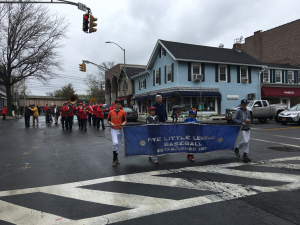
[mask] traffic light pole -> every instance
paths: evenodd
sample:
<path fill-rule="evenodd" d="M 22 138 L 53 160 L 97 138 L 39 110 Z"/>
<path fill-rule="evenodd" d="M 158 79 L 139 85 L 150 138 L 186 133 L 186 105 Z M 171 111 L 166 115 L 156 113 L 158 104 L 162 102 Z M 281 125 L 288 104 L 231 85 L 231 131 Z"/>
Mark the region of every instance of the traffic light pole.
<path fill-rule="evenodd" d="M 107 68 L 104 67 L 89 61 L 85 60 L 82 61 L 87 64 L 92 64 L 96 66 L 100 69 L 101 69 L 110 74 L 114 76 L 119 73 L 115 72 L 115 74 L 105 69 Z"/>
<path fill-rule="evenodd" d="M 8 4 L 14 3 L 23 4 L 21 3 L 26 4 L 37 4 L 35 3 L 42 4 L 66 4 L 73 5 L 79 7 L 79 4 L 81 3 L 70 2 L 72 1 L 59 0 L 53 1 L 55 0 L 43 1 L 38 1 L 30 2 L 26 1 L 24 2 L 21 0 L 17 1 L 0 1 L 0 3 L 7 3 L 5 4 L 10 3 Z M 88 7 L 86 7 L 87 10 L 92 10 Z M 58 1 L 60 2 L 55 2 Z"/>

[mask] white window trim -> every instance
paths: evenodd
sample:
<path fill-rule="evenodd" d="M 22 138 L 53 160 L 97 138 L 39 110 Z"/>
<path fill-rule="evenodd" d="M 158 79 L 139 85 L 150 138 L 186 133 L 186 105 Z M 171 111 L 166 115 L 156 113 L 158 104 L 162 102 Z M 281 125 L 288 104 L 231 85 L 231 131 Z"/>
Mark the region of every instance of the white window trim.
<path fill-rule="evenodd" d="M 199 71 L 200 73 L 198 74 L 202 74 L 201 68 L 202 70 L 201 65 L 201 63 L 193 63 L 192 62 L 191 67 L 192 81 L 194 81 L 194 77 L 193 66 L 199 66 Z"/>
<path fill-rule="evenodd" d="M 227 70 L 227 65 L 219 65 L 218 68 L 218 74 L 219 78 L 218 76 L 219 82 L 226 82 L 227 82 L 228 73 Z M 220 67 L 225 67 L 225 80 L 223 80 L 221 81 L 220 78 Z"/>
<path fill-rule="evenodd" d="M 294 71 L 287 71 L 287 75 L 286 78 L 287 80 L 286 82 L 287 84 L 289 79 L 288 78 L 288 72 L 292 72 L 292 78 L 293 84 L 295 82 L 294 79 Z"/>
<path fill-rule="evenodd" d="M 157 72 L 159 75 L 159 69 L 156 69 L 155 72 L 155 86 L 160 84 L 159 83 L 159 81 L 157 84 L 156 80 L 157 82 Z"/>
<path fill-rule="evenodd" d="M 275 77 L 274 75 L 275 79 L 275 83 L 282 83 L 282 71 L 280 70 L 275 70 Z M 280 82 L 276 82 L 276 71 L 279 71 L 280 73 L 280 77 L 279 75 L 280 79 Z"/>
<path fill-rule="evenodd" d="M 145 80 L 141 80 L 140 83 L 140 87 L 141 91 L 143 89 L 145 89 L 145 83 L 144 85 Z M 142 84 L 143 84 L 143 85 L 142 86 Z"/>
<path fill-rule="evenodd" d="M 172 82 L 172 65 L 171 63 L 170 65 L 165 66 L 167 67 L 166 69 L 166 71 L 167 75 L 166 73 L 167 78 L 167 82 Z M 171 67 L 170 68 L 171 74 L 171 78 L 169 81 L 168 78 L 168 67 Z"/>
<path fill-rule="evenodd" d="M 270 82 L 270 69 L 266 69 L 263 73 L 262 76 L 263 74 L 263 81 L 265 77 L 264 76 L 264 72 L 267 71 L 268 73 L 268 82 Z"/>
<path fill-rule="evenodd" d="M 241 66 L 240 69 L 240 83 L 242 83 L 242 76 L 241 71 L 242 69 L 246 69 L 246 73 L 247 83 L 249 83 L 249 78 L 248 71 L 248 67 L 244 66 Z"/>

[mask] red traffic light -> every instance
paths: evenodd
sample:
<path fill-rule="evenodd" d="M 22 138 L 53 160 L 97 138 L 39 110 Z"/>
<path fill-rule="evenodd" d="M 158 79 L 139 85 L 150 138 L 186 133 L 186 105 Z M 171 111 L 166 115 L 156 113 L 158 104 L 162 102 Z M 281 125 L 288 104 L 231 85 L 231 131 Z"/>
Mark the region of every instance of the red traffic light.
<path fill-rule="evenodd" d="M 86 14 L 84 17 L 85 20 L 88 20 L 89 18 L 88 14 L 87 16 Z"/>

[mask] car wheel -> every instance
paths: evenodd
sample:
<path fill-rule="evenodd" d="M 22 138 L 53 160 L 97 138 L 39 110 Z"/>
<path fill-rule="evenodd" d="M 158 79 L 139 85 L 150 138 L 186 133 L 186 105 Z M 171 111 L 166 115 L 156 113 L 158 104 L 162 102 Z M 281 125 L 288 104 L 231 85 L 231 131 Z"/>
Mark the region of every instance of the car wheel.
<path fill-rule="evenodd" d="M 259 122 L 261 123 L 265 123 L 267 120 L 267 118 L 259 118 Z"/>
<path fill-rule="evenodd" d="M 281 122 L 282 125 L 287 125 L 287 122 Z"/>

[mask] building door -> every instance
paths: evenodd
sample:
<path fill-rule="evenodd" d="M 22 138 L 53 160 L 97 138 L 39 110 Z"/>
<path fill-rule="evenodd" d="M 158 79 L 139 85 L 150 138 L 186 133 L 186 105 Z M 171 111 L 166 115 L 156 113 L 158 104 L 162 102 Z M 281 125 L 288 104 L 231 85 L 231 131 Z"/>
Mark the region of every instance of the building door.
<path fill-rule="evenodd" d="M 290 98 L 284 97 L 282 97 L 281 100 L 281 104 L 286 104 L 289 110 L 290 106 L 291 108 L 290 103 Z"/>

